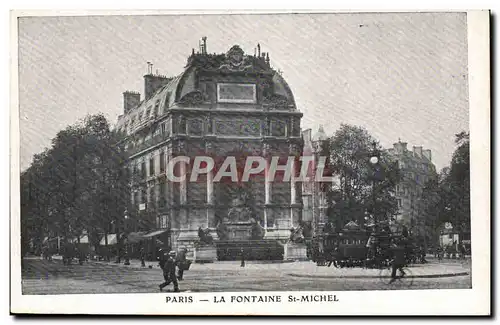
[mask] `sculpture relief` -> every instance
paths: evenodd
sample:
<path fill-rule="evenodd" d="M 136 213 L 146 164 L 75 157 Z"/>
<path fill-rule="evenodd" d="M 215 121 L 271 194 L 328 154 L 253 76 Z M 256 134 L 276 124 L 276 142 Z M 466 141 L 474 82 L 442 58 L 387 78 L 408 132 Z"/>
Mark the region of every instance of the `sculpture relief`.
<path fill-rule="evenodd" d="M 194 91 L 187 94 L 180 99 L 179 104 L 183 106 L 190 107 L 196 106 L 204 102 L 204 96 L 202 92 L 200 91 Z"/>
<path fill-rule="evenodd" d="M 275 94 L 271 94 L 263 99 L 263 105 L 265 105 L 269 107 L 269 109 L 287 109 L 289 105 L 289 103 L 288 99 L 284 96 Z"/>

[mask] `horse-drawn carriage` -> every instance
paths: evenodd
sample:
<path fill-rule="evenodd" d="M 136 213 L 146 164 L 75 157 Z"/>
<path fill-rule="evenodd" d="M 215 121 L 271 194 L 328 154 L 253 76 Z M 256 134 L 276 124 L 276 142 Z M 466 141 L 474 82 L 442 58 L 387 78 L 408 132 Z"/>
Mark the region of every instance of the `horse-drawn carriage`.
<path fill-rule="evenodd" d="M 363 229 L 351 222 L 344 227 L 341 231 L 334 231 L 324 232 L 314 237 L 311 242 L 309 252 L 310 258 L 320 266 L 329 265 L 333 265 L 337 267 L 362 267 L 379 268 L 387 265 L 392 258 L 391 242 L 395 239 L 404 239 L 404 244 L 406 248 L 406 259 L 408 264 L 417 263 L 419 260 L 419 247 L 413 238 L 396 233 L 391 233 L 390 229 L 386 227 L 376 231 L 373 228 Z"/>

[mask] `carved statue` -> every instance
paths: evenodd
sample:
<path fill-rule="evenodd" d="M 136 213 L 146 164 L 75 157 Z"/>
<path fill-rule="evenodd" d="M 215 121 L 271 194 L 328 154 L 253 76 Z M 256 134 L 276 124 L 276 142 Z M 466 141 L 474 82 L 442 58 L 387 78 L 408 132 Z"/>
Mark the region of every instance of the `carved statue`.
<path fill-rule="evenodd" d="M 300 226 L 296 229 L 292 228 L 290 230 L 290 236 L 289 240 L 294 243 L 301 243 L 304 241 L 303 228 L 304 227 Z"/>
<path fill-rule="evenodd" d="M 265 234 L 263 227 L 257 222 L 252 218 L 253 223 L 252 224 L 251 235 L 251 239 L 254 240 L 259 240 L 263 238 Z"/>
<path fill-rule="evenodd" d="M 216 227 L 216 231 L 219 238 L 219 240 L 225 241 L 223 240 L 228 240 L 229 236 L 228 232 L 228 228 L 224 222 L 220 221 L 219 222 Z"/>
<path fill-rule="evenodd" d="M 198 236 L 200 240 L 200 244 L 204 244 L 209 245 L 213 244 L 213 238 L 210 234 L 210 230 L 208 228 L 204 230 L 200 227 L 198 229 Z"/>
<path fill-rule="evenodd" d="M 229 222 L 252 222 L 253 214 L 252 216 L 252 211 L 248 205 L 249 197 L 249 193 L 242 191 L 236 195 L 238 196 L 232 200 L 232 206 L 228 212 L 228 216 Z"/>

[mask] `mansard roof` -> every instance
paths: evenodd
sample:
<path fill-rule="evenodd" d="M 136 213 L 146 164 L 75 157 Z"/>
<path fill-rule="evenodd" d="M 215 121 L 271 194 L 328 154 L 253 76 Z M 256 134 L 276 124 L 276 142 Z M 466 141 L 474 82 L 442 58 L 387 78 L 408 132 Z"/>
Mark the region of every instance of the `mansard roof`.
<path fill-rule="evenodd" d="M 294 97 L 287 83 L 280 73 L 271 68 L 269 61 L 269 53 L 256 55 L 246 55 L 238 45 L 234 45 L 226 54 L 193 53 L 189 57 L 184 71 L 165 85 L 161 87 L 149 98 L 141 102 L 137 107 L 132 109 L 125 115 L 120 117 L 116 126 L 119 130 L 130 132 L 130 123 L 134 124 L 134 128 L 138 127 L 148 119 L 154 119 L 155 108 L 158 104 L 157 113 L 159 117 L 172 108 L 181 108 L 187 106 L 195 106 L 203 103 L 205 99 L 202 90 L 198 88 L 197 77 L 202 74 L 239 75 L 243 81 L 246 76 L 258 76 L 261 80 L 266 79 L 271 80 L 270 88 L 273 92 L 259 104 L 271 104 L 288 105 L 292 110 L 296 110 Z"/>

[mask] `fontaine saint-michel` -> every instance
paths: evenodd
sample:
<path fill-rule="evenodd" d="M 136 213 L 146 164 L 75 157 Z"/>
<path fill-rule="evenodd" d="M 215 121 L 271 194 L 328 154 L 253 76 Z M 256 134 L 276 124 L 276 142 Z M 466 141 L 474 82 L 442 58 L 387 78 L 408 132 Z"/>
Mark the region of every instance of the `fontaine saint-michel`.
<path fill-rule="evenodd" d="M 126 148 L 129 153 L 128 165 L 133 175 L 134 189 L 131 194 L 131 203 L 139 218 L 143 218 L 150 229 L 143 230 L 155 230 L 159 241 L 166 242 L 173 249 L 183 246 L 192 251 L 200 246 L 200 228 L 204 238 L 210 238 L 211 245 L 218 250 L 232 248 L 238 249 L 247 241 L 261 241 L 263 245 L 288 240 L 291 227 L 297 227 L 301 219 L 301 183 L 269 181 L 265 173 L 253 175 L 250 181 L 245 183 L 222 180 L 214 183 L 214 172 L 199 175 L 196 182 L 189 182 L 189 170 L 182 163 L 176 166 L 188 175 L 183 182 L 170 182 L 166 176 L 168 162 L 179 156 L 189 156 L 192 162 L 198 155 L 213 157 L 216 164 L 229 156 L 235 156 L 240 170 L 241 161 L 250 156 L 263 157 L 268 162 L 274 157 L 301 156 L 303 147 L 300 124 L 302 115 L 298 110 L 291 90 L 279 71 L 272 68 L 269 53 L 262 52 L 259 44 L 248 55 L 237 45 L 232 46 L 225 54 L 211 54 L 207 51 L 206 37 L 200 44 L 199 50 L 193 50 L 182 73 L 172 78 L 154 73 L 151 65 L 144 77 L 145 87 L 144 99 L 138 92 L 124 91 L 124 112 L 119 118 L 116 128 L 126 136 Z"/>

